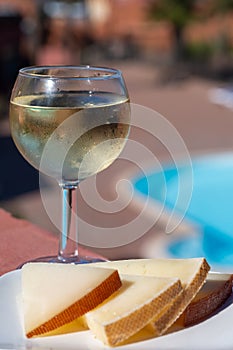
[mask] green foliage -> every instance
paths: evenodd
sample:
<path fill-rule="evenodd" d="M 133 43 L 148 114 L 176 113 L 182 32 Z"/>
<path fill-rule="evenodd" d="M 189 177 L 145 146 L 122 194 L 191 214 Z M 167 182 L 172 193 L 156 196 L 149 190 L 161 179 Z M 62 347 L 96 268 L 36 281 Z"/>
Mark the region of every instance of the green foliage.
<path fill-rule="evenodd" d="M 210 41 L 204 41 L 186 42 L 185 46 L 184 55 L 186 60 L 198 62 L 207 62 L 207 61 L 215 56 L 222 55 L 226 58 L 231 56 L 232 54 L 232 48 L 230 44 L 229 39 L 228 37 L 224 35 L 220 35 L 219 37 L 214 40 Z"/>
<path fill-rule="evenodd" d="M 203 13 L 198 16 L 196 11 L 198 7 L 198 0 L 152 0 L 151 4 L 149 8 L 149 15 L 152 19 L 159 20 L 165 20 L 170 22 L 174 27 L 182 29 L 192 20 L 198 17 L 208 17 L 215 14 L 221 13 L 225 13 L 233 9 L 233 0 L 213 0 L 207 1 L 206 5 L 203 8 Z M 199 0 L 200 3 L 205 0 Z"/>
<path fill-rule="evenodd" d="M 221 13 L 225 13 L 229 11 L 229 10 L 233 10 L 233 0 L 213 0 L 213 12 Z"/>
<path fill-rule="evenodd" d="M 216 52 L 216 47 L 214 47 L 214 43 L 208 44 L 210 43 L 203 42 L 187 45 L 184 35 L 185 29 L 190 22 L 200 20 L 206 19 L 214 15 L 227 13 L 229 11 L 233 10 L 233 0 L 161 0 L 151 0 L 151 4 L 149 8 L 149 17 L 154 20 L 164 20 L 170 23 L 173 29 L 174 39 L 174 56 L 176 60 L 185 59 L 203 60 L 207 61 L 213 54 L 214 49 Z"/>
<path fill-rule="evenodd" d="M 208 42 L 202 41 L 198 41 L 200 42 L 186 43 L 185 48 L 185 58 L 189 60 L 196 61 L 205 62 L 209 60 L 213 54 L 215 50 L 215 48 L 213 44 Z"/>
<path fill-rule="evenodd" d="M 159 0 L 152 2 L 149 12 L 150 12 L 150 16 L 152 19 L 165 20 L 169 21 L 171 23 L 177 28 L 182 28 L 186 26 L 186 25 L 190 20 L 193 16 L 193 12 L 196 1 L 194 0 Z"/>

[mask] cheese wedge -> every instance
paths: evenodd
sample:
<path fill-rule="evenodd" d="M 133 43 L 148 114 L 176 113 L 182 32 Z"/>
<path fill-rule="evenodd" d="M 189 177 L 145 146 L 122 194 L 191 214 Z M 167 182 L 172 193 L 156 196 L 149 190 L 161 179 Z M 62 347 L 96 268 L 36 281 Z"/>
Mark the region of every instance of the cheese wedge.
<path fill-rule="evenodd" d="M 192 301 L 187 307 L 184 312 L 181 316 L 182 323 L 185 327 L 193 325 L 199 322 L 208 317 L 221 307 L 224 303 L 230 296 L 232 293 L 233 275 L 231 274 L 218 273 L 210 272 L 207 277 L 206 282 L 196 296 Z"/>
<path fill-rule="evenodd" d="M 37 336 L 51 331 L 66 324 L 83 315 L 97 306 L 121 287 L 121 280 L 116 269 L 108 269 L 93 267 L 89 265 L 82 266 L 80 265 L 52 263 L 28 263 L 23 266 L 22 271 L 22 293 L 25 331 L 27 337 Z"/>
<path fill-rule="evenodd" d="M 189 259 L 135 259 L 115 261 L 95 263 L 94 266 L 113 268 L 117 269 L 120 274 L 126 274 L 150 276 L 174 278 L 180 279 L 183 289 L 182 295 L 180 295 L 162 310 L 153 320 L 149 322 L 148 326 L 153 333 L 157 336 L 166 332 L 167 330 L 183 312 L 187 306 L 196 295 L 204 283 L 210 268 L 207 262 L 204 258 L 193 258 Z"/>
<path fill-rule="evenodd" d="M 178 279 L 158 278 L 145 276 L 127 275 L 121 275 L 122 283 L 122 287 L 110 298 L 96 308 L 85 315 L 88 327 L 90 328 L 97 338 L 107 345 L 114 346 L 118 345 L 143 328 L 168 304 L 182 292 L 182 287 L 180 282 Z"/>

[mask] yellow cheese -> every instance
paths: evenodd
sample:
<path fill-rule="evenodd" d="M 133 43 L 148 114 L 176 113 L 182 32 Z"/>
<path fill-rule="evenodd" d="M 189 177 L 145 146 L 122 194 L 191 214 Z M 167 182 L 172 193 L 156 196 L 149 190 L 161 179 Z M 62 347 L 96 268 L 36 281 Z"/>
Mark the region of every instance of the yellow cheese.
<path fill-rule="evenodd" d="M 88 326 L 100 341 L 108 345 L 113 346 L 118 345 L 143 328 L 168 304 L 182 292 L 182 287 L 180 282 L 178 279 L 164 278 L 158 278 L 145 276 L 129 275 L 121 275 L 122 283 L 122 287 L 109 299 L 95 309 L 87 313 L 85 316 Z"/>
<path fill-rule="evenodd" d="M 22 293 L 25 330 L 27 337 L 37 336 L 51 331 L 66 324 L 83 315 L 97 306 L 121 287 L 121 281 L 118 272 L 114 269 L 108 269 L 93 267 L 90 265 L 80 266 L 82 265 L 46 263 L 28 263 L 22 267 Z"/>
<path fill-rule="evenodd" d="M 183 293 L 162 310 L 148 325 L 155 335 L 160 335 L 166 332 L 166 331 L 176 320 L 182 313 L 201 288 L 205 281 L 210 267 L 204 258 L 194 258 L 190 259 L 135 259 L 116 261 L 95 263 L 94 266 L 113 268 L 117 269 L 120 274 L 126 274 L 161 277 L 176 278 L 180 279 L 183 287 Z"/>

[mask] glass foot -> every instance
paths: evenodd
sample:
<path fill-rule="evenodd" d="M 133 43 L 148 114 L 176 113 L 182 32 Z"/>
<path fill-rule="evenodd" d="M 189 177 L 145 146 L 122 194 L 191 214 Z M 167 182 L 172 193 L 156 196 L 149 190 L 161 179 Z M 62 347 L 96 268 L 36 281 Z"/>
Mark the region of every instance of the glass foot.
<path fill-rule="evenodd" d="M 97 258 L 89 256 L 75 256 L 64 258 L 62 258 L 58 256 L 48 256 L 46 257 L 42 257 L 27 261 L 18 266 L 18 269 L 21 269 L 23 265 L 27 264 L 26 263 L 34 262 L 38 262 L 57 263 L 61 263 L 68 264 L 66 263 L 77 264 L 83 264 L 101 262 L 105 262 L 109 260 L 102 258 Z"/>

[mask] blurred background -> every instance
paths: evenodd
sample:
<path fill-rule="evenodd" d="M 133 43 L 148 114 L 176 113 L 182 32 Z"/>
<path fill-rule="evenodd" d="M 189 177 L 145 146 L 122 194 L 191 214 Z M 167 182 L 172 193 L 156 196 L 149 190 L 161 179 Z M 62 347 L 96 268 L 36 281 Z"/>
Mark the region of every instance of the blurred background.
<path fill-rule="evenodd" d="M 120 68 L 124 75 L 132 102 L 154 109 L 163 115 L 177 129 L 184 141 L 191 155 L 213 154 L 233 150 L 233 86 L 233 0 L 69 0 L 0 0 L 0 158 L 1 162 L 0 181 L 0 206 L 10 211 L 16 216 L 25 218 L 56 233 L 56 229 L 46 215 L 41 203 L 38 188 L 38 173 L 21 157 L 11 140 L 8 121 L 8 108 L 10 95 L 18 70 L 22 67 L 30 65 L 57 64 L 92 64 Z M 115 258 L 149 256 L 158 256 L 160 249 L 160 238 L 163 233 L 163 224 L 155 223 L 141 238 L 128 245 L 99 251 L 111 259 Z M 138 173 L 137 165 L 120 159 L 98 176 L 98 183 L 105 197 L 112 200 L 115 194 L 115 185 L 123 173 L 131 177 Z M 102 213 L 94 213 L 81 202 L 80 214 L 92 219 L 97 226 L 105 225 L 111 227 L 123 224 L 137 215 L 138 209 L 132 201 L 121 213 L 106 216 Z M 161 143 L 140 130 L 133 129 L 130 136 L 150 149 L 162 163 L 168 160 L 169 154 Z M 194 230 L 184 224 L 179 231 Z M 145 167 L 152 168 L 154 164 L 147 164 L 145 159 Z"/>

